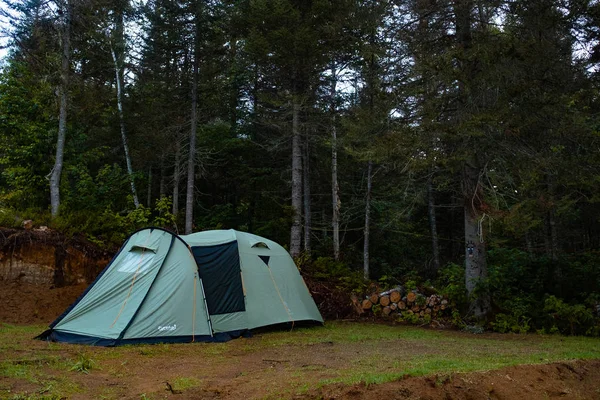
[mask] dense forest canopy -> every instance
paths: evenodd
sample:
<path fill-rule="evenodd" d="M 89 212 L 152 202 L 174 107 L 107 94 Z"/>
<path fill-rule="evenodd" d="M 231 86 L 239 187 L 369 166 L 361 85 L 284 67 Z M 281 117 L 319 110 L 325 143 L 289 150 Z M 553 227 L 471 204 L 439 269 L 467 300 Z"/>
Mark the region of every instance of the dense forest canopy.
<path fill-rule="evenodd" d="M 600 4 L 594 0 L 387 0 L 210 0 L 2 0 L 3 35 L 10 40 L 0 77 L 0 223 L 12 226 L 27 217 L 72 233 L 81 232 L 101 244 L 118 243 L 138 226 L 161 225 L 181 233 L 209 229 L 236 229 L 260 234 L 287 245 L 293 257 L 334 265 L 389 284 L 405 281 L 434 282 L 463 296 L 470 316 L 481 317 L 500 312 L 518 319 L 542 309 L 547 298 L 590 306 L 600 301 L 600 153 L 599 116 Z"/>

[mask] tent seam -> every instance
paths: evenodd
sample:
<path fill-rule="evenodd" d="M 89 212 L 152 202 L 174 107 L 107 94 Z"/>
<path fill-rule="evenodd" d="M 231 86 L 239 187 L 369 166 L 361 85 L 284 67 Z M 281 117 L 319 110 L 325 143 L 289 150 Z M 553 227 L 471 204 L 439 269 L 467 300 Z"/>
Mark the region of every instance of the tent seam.
<path fill-rule="evenodd" d="M 146 248 L 144 246 L 142 249 L 142 253 L 139 260 L 135 273 L 132 279 L 130 287 L 126 297 L 117 315 L 114 320 L 110 326 L 110 328 L 114 328 L 113 327 L 119 318 L 127 303 L 130 297 L 141 266 L 142 262 L 144 258 Z M 145 246 L 149 239 L 152 234 L 152 229 L 149 234 L 146 238 L 144 245 Z"/>

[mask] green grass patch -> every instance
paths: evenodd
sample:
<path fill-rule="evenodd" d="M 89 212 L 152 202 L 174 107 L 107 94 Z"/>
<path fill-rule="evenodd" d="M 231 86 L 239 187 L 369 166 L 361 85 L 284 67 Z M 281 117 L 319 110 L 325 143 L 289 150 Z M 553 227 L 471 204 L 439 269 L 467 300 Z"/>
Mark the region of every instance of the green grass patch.
<path fill-rule="evenodd" d="M 178 377 L 173 381 L 172 386 L 174 390 L 183 391 L 200 386 L 202 382 L 200 379 L 193 377 Z"/>

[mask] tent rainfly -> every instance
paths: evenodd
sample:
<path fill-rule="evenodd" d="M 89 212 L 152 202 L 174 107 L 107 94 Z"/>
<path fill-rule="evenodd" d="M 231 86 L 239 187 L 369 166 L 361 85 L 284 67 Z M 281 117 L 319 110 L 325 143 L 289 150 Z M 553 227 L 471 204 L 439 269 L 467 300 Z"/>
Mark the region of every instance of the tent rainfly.
<path fill-rule="evenodd" d="M 207 231 L 180 236 L 159 228 L 147 228 L 136 232 L 129 237 L 113 259 L 81 296 L 38 337 L 45 340 L 104 346 L 112 346 L 137 343 L 224 341 L 241 335 L 251 329 L 277 324 L 305 321 L 323 323 L 322 318 L 293 260 L 285 249 L 277 243 L 252 234 L 230 230 Z"/>

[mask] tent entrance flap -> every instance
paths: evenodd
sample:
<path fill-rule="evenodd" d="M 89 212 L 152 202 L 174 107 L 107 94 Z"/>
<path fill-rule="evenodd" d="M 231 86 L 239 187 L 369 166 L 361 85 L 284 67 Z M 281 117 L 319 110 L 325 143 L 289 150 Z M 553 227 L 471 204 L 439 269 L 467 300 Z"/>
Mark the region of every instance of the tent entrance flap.
<path fill-rule="evenodd" d="M 236 240 L 233 242 L 211 246 L 193 246 L 192 250 L 204 288 L 208 310 L 210 315 L 226 314 L 245 311 L 245 304 L 238 248 L 238 244 Z"/>

